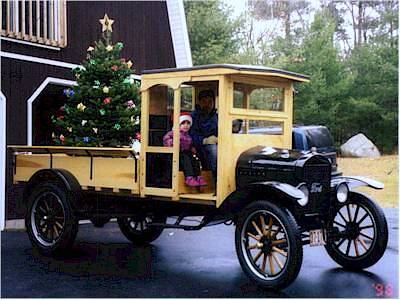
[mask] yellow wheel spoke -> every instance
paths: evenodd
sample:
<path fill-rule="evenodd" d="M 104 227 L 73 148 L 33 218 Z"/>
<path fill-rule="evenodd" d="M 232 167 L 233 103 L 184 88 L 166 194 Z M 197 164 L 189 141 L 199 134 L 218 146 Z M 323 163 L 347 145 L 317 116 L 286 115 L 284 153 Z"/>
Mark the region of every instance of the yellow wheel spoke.
<path fill-rule="evenodd" d="M 259 228 L 255 222 L 256 221 L 252 221 L 252 223 L 258 234 L 258 235 L 263 236 L 263 233 L 262 232 Z"/>
<path fill-rule="evenodd" d="M 260 240 L 260 237 L 254 235 L 249 232 L 245 233 L 252 238 L 258 241 Z"/>
<path fill-rule="evenodd" d="M 254 258 L 254 263 L 258 263 L 257 262 L 263 253 L 263 252 L 261 249 L 256 256 Z"/>
<path fill-rule="evenodd" d="M 276 255 L 275 253 L 272 253 L 272 256 L 275 261 L 279 266 L 281 270 L 283 269 L 283 265 L 282 263 Z"/>
<path fill-rule="evenodd" d="M 272 259 L 272 256 L 270 255 L 268 255 L 270 269 L 271 271 L 271 275 L 274 275 L 275 273 L 274 267 Z"/>
<path fill-rule="evenodd" d="M 246 248 L 249 250 L 254 249 L 258 247 L 258 246 L 257 242 L 256 244 L 250 245 Z"/>
<path fill-rule="evenodd" d="M 273 222 L 273 218 L 271 216 L 269 219 L 268 227 L 268 231 L 266 233 L 267 236 L 270 236 L 271 234 L 272 226 Z"/>
<path fill-rule="evenodd" d="M 59 232 L 56 225 L 53 225 L 53 228 L 55 232 L 57 237 L 59 237 Z"/>
<path fill-rule="evenodd" d="M 273 245 L 272 250 L 275 252 L 277 252 L 282 255 L 286 257 L 287 257 L 287 252 L 283 251 L 283 250 L 278 248 L 274 246 Z"/>
<path fill-rule="evenodd" d="M 357 238 L 357 239 L 365 250 L 367 251 L 368 249 L 367 245 L 366 245 L 364 240 L 361 238 Z"/>
<path fill-rule="evenodd" d="M 55 221 L 55 225 L 57 225 L 61 230 L 63 227 L 61 223 L 57 221 Z"/>
<path fill-rule="evenodd" d="M 357 239 L 356 239 L 354 240 L 353 241 L 354 245 L 356 254 L 356 256 L 359 256 L 359 252 L 358 248 Z"/>
<path fill-rule="evenodd" d="M 267 231 L 265 227 L 266 227 L 265 220 L 264 221 L 264 216 L 262 215 L 260 215 L 260 219 L 262 228 L 262 232 L 265 237 L 267 235 Z"/>
<path fill-rule="evenodd" d="M 267 255 L 265 254 L 264 253 L 263 260 L 261 268 L 261 271 L 265 273 L 266 262 L 267 260 Z"/>
<path fill-rule="evenodd" d="M 279 240 L 275 240 L 270 243 L 274 246 L 275 245 L 276 245 L 284 243 L 286 243 L 286 239 L 281 239 Z"/>

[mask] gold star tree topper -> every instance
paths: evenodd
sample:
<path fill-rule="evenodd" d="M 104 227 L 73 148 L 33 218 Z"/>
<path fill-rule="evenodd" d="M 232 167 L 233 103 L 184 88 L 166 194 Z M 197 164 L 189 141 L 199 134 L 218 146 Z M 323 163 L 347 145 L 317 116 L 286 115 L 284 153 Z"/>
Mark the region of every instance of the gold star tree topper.
<path fill-rule="evenodd" d="M 102 25 L 102 32 L 107 31 L 113 32 L 112 31 L 112 25 L 114 22 L 114 20 L 110 19 L 109 18 L 107 14 L 105 14 L 104 18 L 99 20 L 99 21 Z"/>

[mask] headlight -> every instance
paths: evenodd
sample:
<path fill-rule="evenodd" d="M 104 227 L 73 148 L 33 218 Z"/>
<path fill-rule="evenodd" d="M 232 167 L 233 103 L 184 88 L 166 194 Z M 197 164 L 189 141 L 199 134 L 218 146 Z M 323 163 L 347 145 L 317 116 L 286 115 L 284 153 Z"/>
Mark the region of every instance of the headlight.
<path fill-rule="evenodd" d="M 303 206 L 307 205 L 308 201 L 309 191 L 305 183 L 301 183 L 297 188 L 304 193 L 304 197 L 296 201 L 302 206 Z"/>
<path fill-rule="evenodd" d="M 349 191 L 348 185 L 345 183 L 340 183 L 336 188 L 336 194 L 337 200 L 342 203 L 343 203 L 347 200 Z"/>

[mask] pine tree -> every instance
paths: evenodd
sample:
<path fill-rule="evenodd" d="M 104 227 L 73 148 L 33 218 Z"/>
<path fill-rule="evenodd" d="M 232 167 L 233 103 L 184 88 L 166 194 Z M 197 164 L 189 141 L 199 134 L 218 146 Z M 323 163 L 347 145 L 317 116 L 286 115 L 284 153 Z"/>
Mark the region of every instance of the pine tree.
<path fill-rule="evenodd" d="M 132 140 L 138 135 L 140 122 L 140 112 L 139 83 L 133 77 L 132 62 L 121 58 L 122 42 L 112 43 L 112 21 L 106 16 L 100 20 L 103 26 L 102 38 L 92 46 L 87 49 L 87 58 L 80 67 L 72 70 L 78 82 L 75 87 L 63 90 L 68 100 L 59 110 L 56 116 L 51 116 L 55 126 L 53 138 L 57 145 L 81 146 L 92 146 L 119 147 L 130 144 Z"/>

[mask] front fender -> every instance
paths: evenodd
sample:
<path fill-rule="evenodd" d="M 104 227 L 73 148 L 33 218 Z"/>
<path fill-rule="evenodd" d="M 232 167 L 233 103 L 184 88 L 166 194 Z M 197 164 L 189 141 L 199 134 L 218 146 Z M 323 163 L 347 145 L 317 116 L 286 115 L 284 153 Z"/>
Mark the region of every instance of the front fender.
<path fill-rule="evenodd" d="M 363 186 L 367 186 L 376 189 L 382 189 L 384 188 L 384 184 L 380 182 L 366 177 L 358 176 L 340 176 L 331 180 L 331 187 L 333 188 L 343 182 L 347 184 L 350 190 L 352 190 L 357 187 Z"/>
<path fill-rule="evenodd" d="M 290 184 L 272 181 L 265 181 L 263 182 L 258 182 L 249 184 L 250 189 L 251 188 L 265 188 L 274 190 L 296 200 L 300 200 L 301 199 L 305 196 L 303 192 L 298 189 Z"/>
<path fill-rule="evenodd" d="M 282 206 L 291 206 L 299 200 L 305 197 L 304 193 L 295 187 L 289 184 L 279 182 L 265 181 L 261 182 L 252 183 L 241 189 L 233 192 L 225 199 L 219 208 L 219 211 L 223 214 L 235 214 L 239 212 L 252 201 L 271 198 L 276 201 L 278 198 Z"/>

